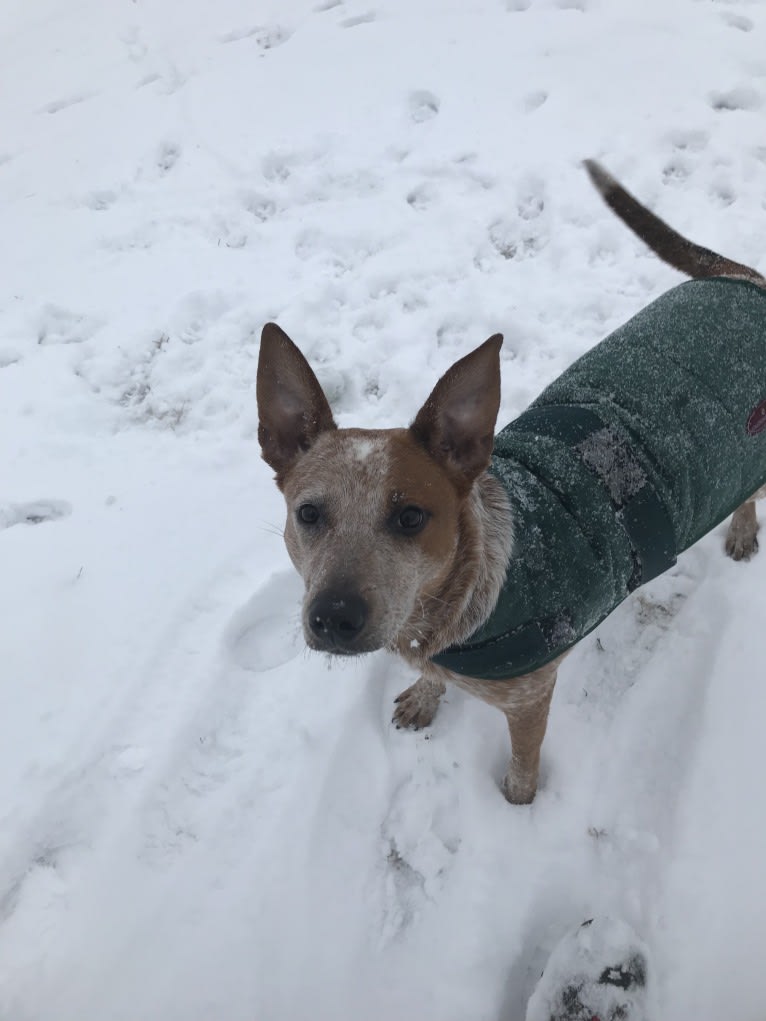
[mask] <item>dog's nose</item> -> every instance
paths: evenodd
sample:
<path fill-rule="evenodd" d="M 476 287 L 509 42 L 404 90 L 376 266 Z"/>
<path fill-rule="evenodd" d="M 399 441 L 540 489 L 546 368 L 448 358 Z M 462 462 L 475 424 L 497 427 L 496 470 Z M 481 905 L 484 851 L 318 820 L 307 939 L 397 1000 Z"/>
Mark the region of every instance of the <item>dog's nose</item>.
<path fill-rule="evenodd" d="M 331 592 L 322 592 L 315 598 L 308 610 L 309 628 L 325 650 L 342 649 L 351 645 L 364 629 L 367 619 L 367 605 L 363 598 L 355 594 L 342 594 Z"/>

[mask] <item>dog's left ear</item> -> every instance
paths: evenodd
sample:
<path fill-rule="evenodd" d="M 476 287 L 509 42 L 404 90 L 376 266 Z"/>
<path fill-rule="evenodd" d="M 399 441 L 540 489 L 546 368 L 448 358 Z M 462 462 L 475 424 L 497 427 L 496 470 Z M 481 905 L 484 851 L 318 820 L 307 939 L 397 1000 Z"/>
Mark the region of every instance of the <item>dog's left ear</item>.
<path fill-rule="evenodd" d="M 496 334 L 474 351 L 457 362 L 444 374 L 419 412 L 410 428 L 415 437 L 428 451 L 431 456 L 445 467 L 461 487 L 468 487 L 480 473 L 488 467 L 493 447 L 495 426 L 500 402 L 500 374 L 499 351 L 503 340 L 502 335 Z"/>
<path fill-rule="evenodd" d="M 311 446 L 321 432 L 337 428 L 325 395 L 315 375 L 302 353 L 281 328 L 273 323 L 266 323 L 262 332 L 257 375 L 257 401 L 259 417 L 258 436 L 264 460 L 275 470 L 278 484 L 282 482 L 285 474 L 300 455 Z"/>

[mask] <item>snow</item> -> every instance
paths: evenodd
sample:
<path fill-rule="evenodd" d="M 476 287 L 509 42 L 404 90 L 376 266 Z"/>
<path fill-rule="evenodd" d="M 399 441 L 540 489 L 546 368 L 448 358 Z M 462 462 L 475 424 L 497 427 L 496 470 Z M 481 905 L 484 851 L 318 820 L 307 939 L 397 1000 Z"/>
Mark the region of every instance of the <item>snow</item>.
<path fill-rule="evenodd" d="M 499 713 L 453 690 L 429 733 L 398 733 L 390 724 L 393 697 L 415 678 L 385 654 L 336 663 L 306 651 L 299 629 L 300 584 L 281 542 L 283 503 L 257 450 L 254 387 L 260 326 L 276 319 L 313 363 L 341 424 L 373 428 L 408 423 L 445 368 L 498 329 L 504 331 L 502 425 L 577 356 L 679 279 L 638 243 L 595 196 L 579 161 L 594 156 L 682 233 L 764 272 L 764 0 L 471 0 L 324 0 L 72 2 L 7 0 L 0 11 L 0 199 L 5 240 L 0 262 L 0 1018 L 17 1021 L 197 1019 L 523 1021 L 527 1002 L 555 943 L 588 917 L 622 918 L 647 946 L 665 1021 L 760 1017 L 766 841 L 760 761 L 766 703 L 762 680 L 765 561 L 727 562 L 720 528 L 610 617 L 563 666 L 543 753 L 542 787 L 532 807 L 509 807 L 497 789 L 508 755 L 506 725 Z"/>

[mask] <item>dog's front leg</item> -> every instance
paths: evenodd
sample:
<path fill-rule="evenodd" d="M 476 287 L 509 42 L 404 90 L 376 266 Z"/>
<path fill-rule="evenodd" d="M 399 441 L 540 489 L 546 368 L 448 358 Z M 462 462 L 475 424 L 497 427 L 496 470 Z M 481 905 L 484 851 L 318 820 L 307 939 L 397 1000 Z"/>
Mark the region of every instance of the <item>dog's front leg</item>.
<path fill-rule="evenodd" d="M 396 706 L 392 720 L 397 727 L 418 730 L 430 725 L 437 711 L 441 697 L 446 689 L 442 672 L 437 667 L 427 664 L 418 680 L 410 687 L 398 695 L 395 700 Z"/>

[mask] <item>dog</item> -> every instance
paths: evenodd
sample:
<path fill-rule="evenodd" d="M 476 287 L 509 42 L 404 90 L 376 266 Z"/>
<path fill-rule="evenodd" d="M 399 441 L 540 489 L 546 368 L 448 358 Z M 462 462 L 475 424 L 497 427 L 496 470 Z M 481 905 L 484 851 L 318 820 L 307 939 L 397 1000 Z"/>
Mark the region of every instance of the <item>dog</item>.
<path fill-rule="evenodd" d="M 694 279 L 673 289 L 577 361 L 520 416 L 494 437 L 500 397 L 499 333 L 455 363 L 443 375 L 407 429 L 337 428 L 327 398 L 303 354 L 275 323 L 263 327 L 257 378 L 260 447 L 288 506 L 284 537 L 289 555 L 305 583 L 301 622 L 308 647 L 335 655 L 356 656 L 384 648 L 397 653 L 421 673 L 417 681 L 398 696 L 393 718 L 397 727 L 419 729 L 430 725 L 449 681 L 504 712 L 511 738 L 511 760 L 501 788 L 510 803 L 531 803 L 537 790 L 540 753 L 559 664 L 572 647 L 636 588 L 671 566 L 677 555 L 732 513 L 725 552 L 744 561 L 757 551 L 755 500 L 766 483 L 766 326 L 766 280 L 759 273 L 688 241 L 644 207 L 596 162 L 586 160 L 585 169 L 605 202 L 659 257 Z"/>

